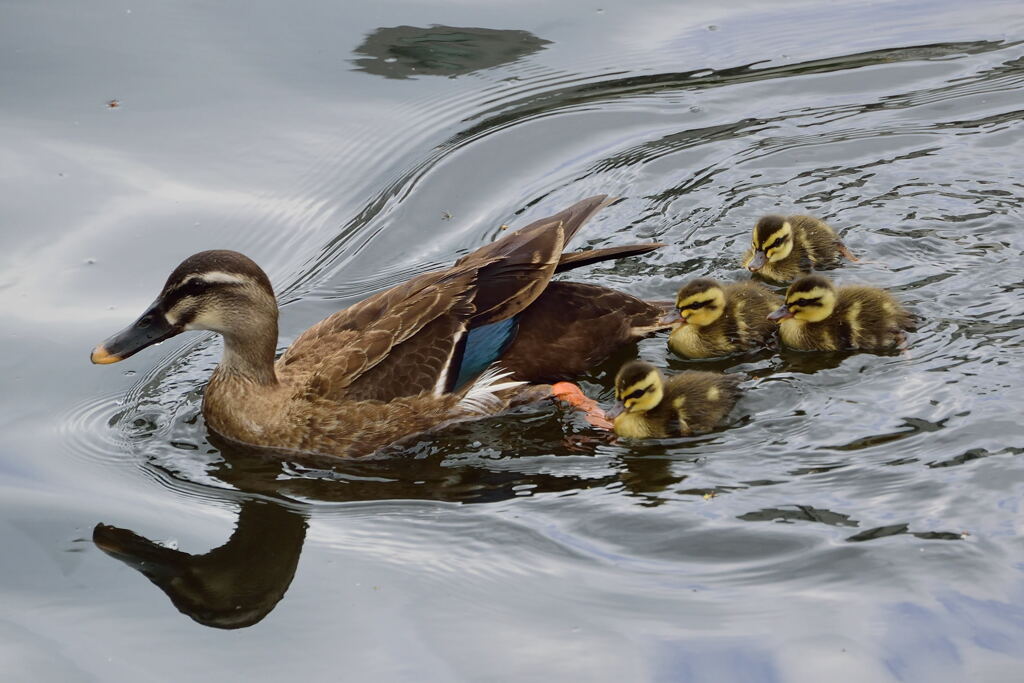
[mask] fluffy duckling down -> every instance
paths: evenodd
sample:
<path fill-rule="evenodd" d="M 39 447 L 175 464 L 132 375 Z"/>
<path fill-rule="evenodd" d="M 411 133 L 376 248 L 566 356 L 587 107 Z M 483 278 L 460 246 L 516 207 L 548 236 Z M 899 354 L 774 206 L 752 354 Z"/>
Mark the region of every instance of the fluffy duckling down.
<path fill-rule="evenodd" d="M 906 339 L 906 331 L 915 329 L 914 319 L 891 294 L 882 289 L 858 285 L 837 287 L 828 279 L 818 274 L 801 278 L 793 283 L 787 291 L 784 304 L 768 317 L 778 322 L 780 338 L 784 346 L 801 350 L 833 351 L 854 349 L 883 350 L 902 345 Z"/>
<path fill-rule="evenodd" d="M 808 274 L 815 268 L 836 263 L 842 256 L 856 262 L 856 258 L 827 223 L 811 216 L 801 215 L 784 216 L 778 215 L 768 215 L 759 219 L 753 230 L 751 246 L 743 256 L 743 266 L 751 272 L 771 281 L 786 283 L 791 282 L 802 274 Z"/>
<path fill-rule="evenodd" d="M 615 378 L 616 396 L 621 404 L 608 415 L 614 418 L 614 430 L 617 435 L 630 438 L 663 438 L 673 436 L 684 436 L 711 430 L 727 416 L 739 398 L 741 377 L 709 372 L 687 371 L 667 378 L 653 365 L 640 361 L 632 361 L 622 367 Z"/>
<path fill-rule="evenodd" d="M 764 346 L 775 333 L 775 325 L 766 317 L 782 303 L 782 298 L 760 284 L 753 282 L 732 283 L 724 285 L 713 279 L 699 278 L 684 284 L 677 294 L 676 305 L 681 321 L 669 337 L 669 347 L 677 355 L 688 358 L 709 358 L 720 357 Z"/>

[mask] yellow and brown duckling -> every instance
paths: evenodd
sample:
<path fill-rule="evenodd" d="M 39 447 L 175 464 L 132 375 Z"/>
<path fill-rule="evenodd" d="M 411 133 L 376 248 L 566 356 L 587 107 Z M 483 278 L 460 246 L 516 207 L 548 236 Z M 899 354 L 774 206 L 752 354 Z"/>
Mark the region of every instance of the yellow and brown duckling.
<path fill-rule="evenodd" d="M 752 244 L 743 257 L 743 266 L 751 272 L 771 281 L 786 283 L 791 282 L 802 274 L 808 274 L 816 267 L 834 264 L 842 256 L 853 261 L 858 260 L 827 223 L 811 216 L 801 215 L 784 216 L 778 215 L 768 215 L 759 219 L 752 232 Z"/>
<path fill-rule="evenodd" d="M 669 347 L 675 353 L 686 358 L 708 358 L 719 357 L 763 346 L 775 334 L 775 325 L 766 317 L 782 303 L 782 298 L 760 284 L 751 281 L 724 285 L 710 278 L 699 278 L 682 285 L 677 295 L 676 305 L 681 321 L 669 337 Z"/>
<path fill-rule="evenodd" d="M 666 378 L 654 365 L 640 361 L 632 361 L 623 366 L 617 374 L 615 385 L 616 397 L 620 403 L 607 417 L 614 417 L 613 428 L 617 435 L 630 438 L 662 438 L 710 431 L 727 416 L 739 398 L 741 377 L 701 371 L 686 371 Z"/>
<path fill-rule="evenodd" d="M 132 325 L 99 345 L 90 356 L 95 364 L 114 363 L 186 330 L 212 330 L 224 338 L 224 353 L 205 390 L 202 409 L 208 426 L 220 436 L 255 446 L 349 457 L 368 454 L 394 442 L 450 422 L 494 414 L 520 402 L 544 395 L 546 383 L 580 374 L 612 353 L 616 348 L 668 327 L 662 320 L 672 306 L 649 303 L 603 286 L 551 280 L 554 274 L 594 262 L 644 253 L 662 245 L 637 244 L 564 254 L 564 245 L 594 213 L 611 202 L 604 195 L 586 199 L 463 256 L 448 269 L 421 274 L 324 319 L 300 335 L 277 361 L 278 307 L 269 278 L 257 264 L 238 252 L 223 250 L 201 252 L 186 259 L 172 272 L 154 303 Z"/>
<path fill-rule="evenodd" d="M 784 304 L 769 316 L 771 320 L 779 322 L 780 339 L 785 346 L 800 350 L 834 351 L 851 349 L 882 350 L 902 345 L 906 339 L 906 331 L 915 329 L 914 318 L 885 290 L 867 286 L 847 286 L 837 287 L 827 278 L 820 275 L 804 276 L 792 284 L 787 291 Z"/>

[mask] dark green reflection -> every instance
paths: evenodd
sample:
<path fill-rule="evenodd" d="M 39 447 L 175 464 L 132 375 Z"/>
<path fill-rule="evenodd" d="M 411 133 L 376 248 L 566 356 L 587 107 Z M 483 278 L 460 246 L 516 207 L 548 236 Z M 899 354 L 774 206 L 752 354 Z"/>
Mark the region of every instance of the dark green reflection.
<path fill-rule="evenodd" d="M 514 416 L 503 419 L 453 426 L 434 436 L 411 446 L 396 446 L 381 457 L 347 459 L 311 454 L 285 453 L 232 443 L 213 433 L 208 434 L 209 441 L 220 450 L 225 462 L 214 474 L 241 491 L 309 503 L 335 503 L 410 500 L 428 500 L 468 504 L 493 503 L 524 495 L 582 490 L 615 482 L 616 476 L 605 474 L 590 477 L 532 471 L 530 458 L 523 459 L 524 470 L 506 466 L 516 451 L 536 452 L 552 438 L 560 439 L 562 435 L 557 424 L 541 421 L 520 423 L 520 432 L 513 438 L 506 438 L 501 452 L 495 454 L 495 467 L 489 467 L 488 459 L 474 458 L 459 461 L 451 456 L 475 450 L 473 444 L 495 443 Z"/>
<path fill-rule="evenodd" d="M 303 515 L 278 504 L 259 500 L 248 500 L 241 505 L 236 530 L 225 544 L 204 554 L 195 555 L 162 546 L 129 530 L 101 524 L 94 528 L 93 541 L 103 551 L 140 572 L 167 594 L 177 609 L 201 624 L 217 628 L 234 629 L 250 626 L 264 618 L 283 597 L 293 579 L 305 536 L 307 524 Z"/>
<path fill-rule="evenodd" d="M 512 62 L 541 49 L 551 42 L 539 38 L 526 31 L 433 25 L 428 28 L 408 26 L 383 27 L 370 34 L 354 52 L 367 56 L 354 60 L 359 70 L 389 78 L 401 79 L 419 75 L 455 76 Z"/>
<path fill-rule="evenodd" d="M 218 448 L 225 460 L 212 474 L 250 497 L 241 504 L 237 526 L 227 543 L 204 554 L 192 554 L 163 546 L 132 531 L 100 523 L 94 528 L 93 541 L 102 551 L 139 571 L 166 594 L 177 609 L 202 625 L 233 630 L 250 626 L 264 618 L 284 596 L 294 576 L 307 530 L 307 514 L 299 511 L 294 501 L 313 502 L 305 508 L 314 511 L 316 502 L 427 500 L 467 503 L 488 503 L 536 493 L 572 491 L 615 483 L 617 476 L 607 475 L 588 478 L 489 468 L 482 462 L 453 463 L 449 458 L 452 450 L 465 451 L 467 442 L 490 438 L 479 426 L 470 425 L 452 430 L 442 443 L 426 444 L 427 452 L 375 459 L 343 459 L 311 455 L 288 454 L 239 445 L 210 433 L 210 442 Z M 525 433 L 534 439 L 541 438 L 526 428 Z"/>

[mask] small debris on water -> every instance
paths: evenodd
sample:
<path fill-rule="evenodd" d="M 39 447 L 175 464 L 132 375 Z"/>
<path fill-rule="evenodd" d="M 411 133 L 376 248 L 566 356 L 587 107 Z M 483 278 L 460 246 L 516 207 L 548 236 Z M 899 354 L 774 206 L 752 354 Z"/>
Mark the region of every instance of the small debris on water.
<path fill-rule="evenodd" d="M 109 100 L 106 104 L 107 107 L 112 109 L 114 108 L 118 108 L 120 105 L 120 101 L 116 99 L 111 99 L 113 100 Z"/>

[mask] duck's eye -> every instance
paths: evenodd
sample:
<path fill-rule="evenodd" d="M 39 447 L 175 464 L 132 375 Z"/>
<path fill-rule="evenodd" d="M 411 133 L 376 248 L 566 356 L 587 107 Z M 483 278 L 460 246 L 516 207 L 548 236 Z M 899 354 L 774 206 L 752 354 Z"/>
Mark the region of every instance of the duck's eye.
<path fill-rule="evenodd" d="M 783 244 L 787 238 L 784 236 L 777 239 L 770 245 L 765 250 L 769 250 L 777 248 Z"/>
<path fill-rule="evenodd" d="M 788 303 L 789 306 L 805 307 L 811 305 L 817 305 L 818 299 L 810 299 L 802 298 L 796 301 Z"/>
<path fill-rule="evenodd" d="M 632 392 L 623 398 L 625 400 L 634 400 L 640 398 L 648 390 L 645 388 L 643 389 L 639 389 Z"/>

